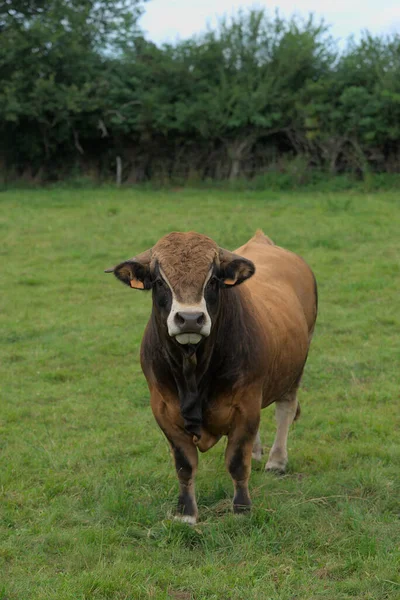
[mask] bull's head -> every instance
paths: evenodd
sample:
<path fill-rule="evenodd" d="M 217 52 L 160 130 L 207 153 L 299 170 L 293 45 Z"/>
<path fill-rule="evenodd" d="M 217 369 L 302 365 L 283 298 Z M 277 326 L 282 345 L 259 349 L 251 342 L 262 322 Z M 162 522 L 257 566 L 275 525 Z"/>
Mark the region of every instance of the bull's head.
<path fill-rule="evenodd" d="M 166 325 L 169 335 L 182 345 L 199 343 L 202 339 L 209 336 L 219 308 L 220 288 L 231 288 L 241 283 L 253 275 L 255 271 L 254 264 L 249 260 L 217 246 L 215 242 L 206 236 L 192 232 L 186 233 L 175 232 L 162 237 L 154 247 L 129 260 L 123 262 L 105 272 L 114 272 L 115 276 L 131 288 L 143 290 L 153 289 L 153 306 L 159 317 Z"/>

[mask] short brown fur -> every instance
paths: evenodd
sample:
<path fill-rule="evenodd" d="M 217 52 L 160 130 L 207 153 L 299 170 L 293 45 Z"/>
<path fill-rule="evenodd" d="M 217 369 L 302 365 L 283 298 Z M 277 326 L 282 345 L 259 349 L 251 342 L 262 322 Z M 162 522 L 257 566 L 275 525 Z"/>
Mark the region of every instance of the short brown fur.
<path fill-rule="evenodd" d="M 157 319 L 154 309 L 144 335 L 141 351 L 141 364 L 149 386 L 152 410 L 157 421 L 170 443 L 180 484 L 178 512 L 184 519 L 194 522 L 197 516 L 194 482 L 198 458 L 196 450 L 207 451 L 225 434 L 228 438 L 225 461 L 233 480 L 235 491 L 233 503 L 235 512 L 241 512 L 251 505 L 248 489 L 253 445 L 261 455 L 261 446 L 258 434 L 261 408 L 276 402 L 277 434 L 266 466 L 267 470 L 285 471 L 287 459 L 286 443 L 288 428 L 300 411 L 296 394 L 307 357 L 317 314 L 316 284 L 312 271 L 300 257 L 276 245 L 260 231 L 234 253 L 254 263 L 257 272 L 239 286 L 220 290 L 220 308 L 209 337 L 203 340 L 190 359 L 181 354 Z M 175 292 L 186 299 L 190 293 L 197 295 L 212 264 L 216 265 L 223 252 L 210 238 L 192 232 L 186 234 L 174 233 L 162 238 L 152 249 L 151 260 L 161 265 Z M 180 396 L 184 387 L 192 400 L 197 397 L 199 431 L 195 435 L 186 428 Z M 180 374 L 189 372 L 189 380 Z M 198 396 L 191 393 L 194 388 Z"/>
<path fill-rule="evenodd" d="M 211 265 L 218 255 L 218 246 L 212 239 L 194 232 L 182 233 L 173 232 L 161 238 L 153 248 L 152 255 L 152 262 L 157 260 L 162 268 L 178 299 L 188 301 L 197 301 L 208 272 Z"/>

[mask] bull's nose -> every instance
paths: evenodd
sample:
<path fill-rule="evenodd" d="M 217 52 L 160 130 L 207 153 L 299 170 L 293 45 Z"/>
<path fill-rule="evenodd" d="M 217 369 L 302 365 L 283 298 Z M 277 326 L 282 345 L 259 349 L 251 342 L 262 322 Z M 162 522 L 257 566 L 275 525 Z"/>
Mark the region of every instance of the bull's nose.
<path fill-rule="evenodd" d="M 174 320 L 180 331 L 180 333 L 196 333 L 200 332 L 202 328 L 205 323 L 205 314 L 202 312 L 177 312 Z"/>

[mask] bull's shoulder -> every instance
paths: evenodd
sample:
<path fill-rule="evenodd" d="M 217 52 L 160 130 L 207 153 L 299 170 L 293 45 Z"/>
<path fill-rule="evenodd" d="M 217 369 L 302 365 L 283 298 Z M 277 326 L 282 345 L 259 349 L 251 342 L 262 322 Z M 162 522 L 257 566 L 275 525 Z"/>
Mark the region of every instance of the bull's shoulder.
<path fill-rule="evenodd" d="M 315 276 L 307 262 L 297 254 L 280 246 L 267 244 L 249 244 L 242 254 L 256 265 L 255 275 L 243 284 L 250 292 L 253 301 L 258 312 L 263 315 L 262 320 L 266 321 L 273 314 L 278 319 L 285 317 L 285 312 L 289 318 L 302 321 L 304 317 L 307 324 L 308 331 L 312 330 L 315 322 L 317 311 L 317 289 Z"/>

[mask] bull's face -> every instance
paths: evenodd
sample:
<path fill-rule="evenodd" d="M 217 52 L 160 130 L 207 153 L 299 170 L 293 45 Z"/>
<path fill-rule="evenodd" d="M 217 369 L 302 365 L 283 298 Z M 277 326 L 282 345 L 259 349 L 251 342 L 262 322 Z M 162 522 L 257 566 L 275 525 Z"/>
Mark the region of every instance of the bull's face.
<path fill-rule="evenodd" d="M 112 272 L 124 283 L 135 289 L 147 290 L 153 289 L 153 306 L 159 320 L 166 326 L 169 336 L 182 345 L 197 344 L 210 335 L 214 323 L 217 317 L 219 308 L 220 290 L 238 285 L 253 275 L 255 268 L 251 261 L 218 247 L 213 240 L 203 235 L 191 233 L 172 233 L 164 237 L 151 249 L 106 271 Z"/>

